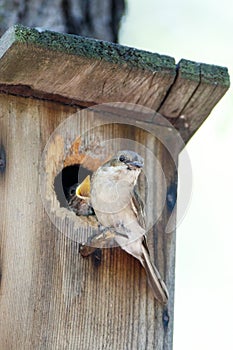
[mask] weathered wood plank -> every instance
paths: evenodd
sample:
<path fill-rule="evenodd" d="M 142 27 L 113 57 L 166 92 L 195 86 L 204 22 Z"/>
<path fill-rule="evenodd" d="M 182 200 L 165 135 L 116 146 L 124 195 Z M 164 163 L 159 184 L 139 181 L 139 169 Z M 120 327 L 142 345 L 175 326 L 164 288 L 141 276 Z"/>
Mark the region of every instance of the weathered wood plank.
<path fill-rule="evenodd" d="M 168 95 L 167 95 L 165 100 L 160 107 L 159 112 L 163 115 L 169 118 L 175 118 L 179 117 L 184 107 L 189 101 L 200 82 L 200 64 L 195 62 L 189 61 L 183 59 L 179 63 L 177 67 L 177 75 L 175 81 L 170 90 Z"/>
<path fill-rule="evenodd" d="M 68 99 L 80 105 L 91 105 L 106 102 L 128 102 L 141 104 L 150 108 L 157 109 L 175 78 L 175 63 L 173 58 L 106 42 L 76 36 L 45 31 L 40 32 L 35 29 L 30 29 L 20 26 L 15 26 L 5 33 L 0 42 L 1 52 L 0 68 L 1 74 L 0 82 L 2 91 L 17 92 L 17 94 L 51 98 L 53 94 L 57 98 Z"/>
<path fill-rule="evenodd" d="M 175 123 L 175 126 L 178 126 L 186 142 L 190 139 L 195 132 L 201 125 L 221 98 L 222 98 L 230 86 L 230 82 L 227 68 L 218 66 L 200 63 L 200 83 L 195 91 L 193 95 L 185 106 L 181 113 L 183 117 L 183 126 L 181 129 L 179 124 L 180 122 L 178 119 Z"/>
<path fill-rule="evenodd" d="M 178 65 L 178 73 L 176 79 L 169 92 L 158 111 L 166 117 L 171 118 L 171 122 L 179 131 L 185 142 L 187 142 L 208 116 L 214 107 L 227 91 L 230 84 L 227 68 L 218 66 L 192 62 L 182 59 Z"/>
<path fill-rule="evenodd" d="M 78 243 L 68 237 L 74 238 L 74 220 L 78 220 L 75 227 L 79 227 L 78 234 L 82 235 L 82 228 L 79 221 L 70 211 L 60 206 L 53 186 L 54 178 L 61 169 L 62 162 L 69 153 L 69 146 L 78 135 L 83 139 L 82 153 L 87 149 L 89 154 L 96 153 L 97 159 L 103 159 L 115 148 L 123 147 L 124 142 L 133 142 L 145 159 L 150 187 L 150 214 L 155 215 L 164 210 L 161 196 L 166 196 L 167 187 L 176 183 L 176 165 L 169 155 L 165 146 L 149 132 L 129 124 L 112 123 L 103 125 L 103 116 L 83 111 L 85 117 L 82 121 L 71 124 L 72 128 L 61 129 L 58 133 L 66 146 L 61 148 L 61 143 L 51 144 L 42 163 L 47 183 L 47 200 L 55 216 L 56 228 L 50 221 L 43 207 L 39 191 L 39 166 L 41 162 L 41 153 L 52 131 L 70 115 L 74 113 L 75 109 L 49 102 L 6 95 L 0 95 L 1 110 L 0 115 L 0 138 L 6 150 L 7 164 L 5 175 L 0 176 L 0 193 L 1 197 L 0 208 L 3 215 L 0 223 L 1 243 L 0 260 L 2 275 L 0 305 L 0 348 L 16 350 L 21 349 L 30 350 L 35 348 L 48 349 L 143 349 L 170 350 L 172 342 L 175 239 L 174 233 L 165 233 L 171 209 L 166 209 L 149 236 L 149 246 L 158 267 L 168 286 L 171 295 L 168 307 L 165 309 L 156 303 L 147 284 L 145 273 L 137 261 L 119 249 L 104 249 L 101 265 L 96 266 L 91 259 L 83 259 L 78 252 Z M 159 162 L 155 167 L 151 166 L 151 151 Z M 101 147 L 101 142 L 107 142 L 109 147 Z M 159 164 L 163 164 L 163 173 Z M 142 189 L 146 187 L 143 181 Z"/>
<path fill-rule="evenodd" d="M 45 118 L 43 102 L 24 99 L 19 104 L 17 99 L 1 95 L 0 128 L 0 140 L 5 147 L 7 163 L 6 172 L 0 179 L 0 209 L 1 213 L 0 228 L 1 243 L 0 248 L 2 277 L 0 288 L 0 307 L 1 311 L 0 326 L 0 349 L 30 349 L 39 347 L 46 348 L 49 335 L 49 317 L 53 311 L 54 303 L 57 303 L 56 293 L 60 294 L 61 290 L 59 265 L 55 248 L 56 238 L 59 234 L 50 223 L 43 209 L 39 189 L 39 166 L 43 147 L 54 127 L 74 110 L 53 104 L 47 105 Z M 41 119 L 37 117 L 41 111 Z M 54 290 L 54 286 L 58 286 L 58 290 Z M 43 125 L 43 132 L 40 126 Z"/>
<path fill-rule="evenodd" d="M 70 35 L 32 29 L 20 26 L 14 26 L 6 32 L 0 41 L 0 91 L 17 95 L 34 97 L 56 101 L 72 105 L 89 106 L 96 104 L 114 102 L 128 102 L 141 105 L 159 112 L 176 126 L 186 143 L 210 113 L 213 108 L 229 88 L 229 76 L 226 68 L 189 61 L 182 59 L 176 67 L 173 58 L 106 42 Z M 151 121 L 150 116 L 142 113 L 140 119 Z"/>

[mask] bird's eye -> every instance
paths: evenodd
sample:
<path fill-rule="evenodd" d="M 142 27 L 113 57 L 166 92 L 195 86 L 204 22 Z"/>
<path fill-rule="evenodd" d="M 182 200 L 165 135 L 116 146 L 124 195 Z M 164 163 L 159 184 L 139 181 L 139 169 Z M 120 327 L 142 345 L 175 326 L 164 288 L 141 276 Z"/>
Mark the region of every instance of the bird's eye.
<path fill-rule="evenodd" d="M 119 159 L 122 163 L 123 162 L 126 160 L 126 157 L 123 155 L 120 155 Z"/>

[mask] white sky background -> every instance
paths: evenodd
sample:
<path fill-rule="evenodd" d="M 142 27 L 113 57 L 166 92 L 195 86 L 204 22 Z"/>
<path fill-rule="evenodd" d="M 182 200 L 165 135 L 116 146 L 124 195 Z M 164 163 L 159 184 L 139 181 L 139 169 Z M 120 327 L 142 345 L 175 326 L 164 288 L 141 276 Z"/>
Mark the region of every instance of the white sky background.
<path fill-rule="evenodd" d="M 233 192 L 233 117 L 233 100 L 231 88 L 217 105 L 208 118 L 191 140 L 186 148 L 191 160 L 193 175 L 192 199 L 187 214 L 177 230 L 176 296 L 175 307 L 175 317 L 174 350 L 200 350 L 233 349 L 233 339 L 232 335 L 233 323 L 232 319 L 233 309 L 233 230 L 232 226 Z M 233 3 L 229 0 L 224 0 L 216 2 L 208 0 L 175 0 L 128 0 L 128 10 L 122 24 L 120 43 L 174 57 L 177 62 L 182 58 L 205 63 L 227 66 L 230 74 L 233 78 Z"/>

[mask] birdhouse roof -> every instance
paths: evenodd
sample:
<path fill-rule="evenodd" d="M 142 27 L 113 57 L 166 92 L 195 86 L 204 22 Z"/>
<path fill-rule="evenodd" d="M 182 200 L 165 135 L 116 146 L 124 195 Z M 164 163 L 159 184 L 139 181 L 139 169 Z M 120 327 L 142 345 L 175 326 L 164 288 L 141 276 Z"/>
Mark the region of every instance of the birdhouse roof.
<path fill-rule="evenodd" d="M 10 28 L 0 39 L 0 92 L 55 101 L 73 106 L 90 106 L 98 104 L 113 102 L 125 102 L 141 105 L 161 114 L 178 129 L 186 143 L 229 88 L 229 77 L 227 68 L 223 67 L 195 62 L 183 59 L 177 65 L 174 58 L 116 44 L 74 35 L 59 33 L 17 25 Z M 155 122 L 151 113 L 144 115 L 145 122 L 151 123 Z"/>

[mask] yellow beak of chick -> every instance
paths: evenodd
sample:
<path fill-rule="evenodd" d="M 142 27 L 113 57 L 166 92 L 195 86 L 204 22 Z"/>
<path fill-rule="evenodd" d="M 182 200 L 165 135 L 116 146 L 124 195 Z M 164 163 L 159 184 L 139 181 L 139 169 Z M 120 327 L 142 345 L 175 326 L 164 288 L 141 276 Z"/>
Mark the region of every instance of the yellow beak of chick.
<path fill-rule="evenodd" d="M 85 199 L 90 198 L 90 190 L 91 188 L 90 175 L 88 175 L 76 189 L 76 196 L 80 198 Z"/>

